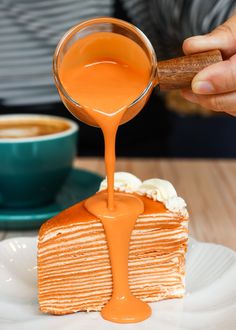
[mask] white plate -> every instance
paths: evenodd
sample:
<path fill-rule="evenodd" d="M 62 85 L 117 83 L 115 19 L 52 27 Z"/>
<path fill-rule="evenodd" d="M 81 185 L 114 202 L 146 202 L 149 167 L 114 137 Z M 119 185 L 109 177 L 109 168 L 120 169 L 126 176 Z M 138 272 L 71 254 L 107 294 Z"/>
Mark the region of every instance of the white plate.
<path fill-rule="evenodd" d="M 40 313 L 37 300 L 36 238 L 24 238 L 8 239 L 0 243 L 0 330 L 7 330 L 83 330 L 113 330 L 118 329 L 131 330 L 155 330 L 229 330 L 236 330 L 236 253 L 222 246 L 197 242 L 190 239 L 187 261 L 187 276 L 186 281 L 187 293 L 185 298 L 159 302 L 152 304 L 153 314 L 151 318 L 144 322 L 138 324 L 124 325 L 110 323 L 102 319 L 99 313 L 80 313 L 64 316 L 53 316 Z"/>

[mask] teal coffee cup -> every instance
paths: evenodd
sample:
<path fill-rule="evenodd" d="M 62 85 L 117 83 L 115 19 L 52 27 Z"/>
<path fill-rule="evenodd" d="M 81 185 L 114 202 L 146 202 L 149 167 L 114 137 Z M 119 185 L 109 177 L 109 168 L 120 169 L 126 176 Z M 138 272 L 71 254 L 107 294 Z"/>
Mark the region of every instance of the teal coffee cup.
<path fill-rule="evenodd" d="M 41 206 L 51 203 L 59 192 L 71 170 L 76 153 L 76 145 L 78 130 L 78 125 L 70 120 L 54 116 L 26 114 L 19 114 L 15 115 L 0 115 L 0 207 L 9 208 L 24 208 Z"/>

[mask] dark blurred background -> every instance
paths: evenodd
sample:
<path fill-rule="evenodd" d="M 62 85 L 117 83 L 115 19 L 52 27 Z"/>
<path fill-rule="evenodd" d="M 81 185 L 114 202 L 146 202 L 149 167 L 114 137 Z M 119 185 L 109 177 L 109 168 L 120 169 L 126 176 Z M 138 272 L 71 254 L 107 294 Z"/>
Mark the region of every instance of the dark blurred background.
<path fill-rule="evenodd" d="M 74 119 L 60 101 L 54 86 L 51 71 L 51 61 L 56 44 L 67 29 L 81 20 L 96 16 L 113 16 L 127 20 L 135 24 L 145 32 L 155 47 L 159 59 L 169 58 L 181 54 L 181 46 L 184 39 L 190 35 L 205 33 L 226 20 L 235 6 L 234 1 L 223 1 L 212 0 L 208 1 L 194 0 L 190 1 L 184 0 L 169 1 L 153 0 L 121 0 L 117 1 L 107 0 L 94 1 L 64 0 L 44 0 L 37 2 L 26 0 L 0 0 L 0 113 L 31 113 L 52 114 Z M 117 156 L 162 157 L 200 157 L 215 158 L 219 157 L 232 158 L 236 157 L 236 118 L 223 114 L 216 114 L 184 101 L 178 92 L 172 92 L 165 95 L 154 91 L 148 103 L 136 118 L 119 128 L 117 142 Z M 78 153 L 82 156 L 103 155 L 103 142 L 100 130 L 80 123 L 80 133 L 78 143 Z"/>

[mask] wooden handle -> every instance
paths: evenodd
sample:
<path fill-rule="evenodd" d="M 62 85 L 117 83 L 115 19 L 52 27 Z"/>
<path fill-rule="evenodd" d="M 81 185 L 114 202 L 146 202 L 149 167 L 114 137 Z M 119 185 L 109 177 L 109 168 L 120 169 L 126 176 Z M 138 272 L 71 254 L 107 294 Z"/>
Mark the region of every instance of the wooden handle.
<path fill-rule="evenodd" d="M 213 50 L 205 52 L 189 55 L 168 60 L 158 62 L 157 67 L 157 84 L 159 84 L 160 91 L 161 90 L 182 89 L 191 87 L 191 82 L 194 76 L 200 71 L 204 68 L 212 64 L 222 61 L 222 56 L 220 50 Z"/>

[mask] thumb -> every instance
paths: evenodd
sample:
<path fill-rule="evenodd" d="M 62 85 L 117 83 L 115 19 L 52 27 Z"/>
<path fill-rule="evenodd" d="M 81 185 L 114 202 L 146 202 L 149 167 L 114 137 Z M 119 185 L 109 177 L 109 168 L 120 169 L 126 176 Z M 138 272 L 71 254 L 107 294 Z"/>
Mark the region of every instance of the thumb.
<path fill-rule="evenodd" d="M 196 75 L 192 81 L 192 89 L 194 93 L 199 94 L 218 94 L 230 92 L 236 90 L 236 54 L 228 60 L 214 64 L 205 68 Z"/>
<path fill-rule="evenodd" d="M 196 36 L 186 39 L 183 44 L 183 50 L 185 54 L 189 54 L 194 53 L 208 51 L 206 50 L 221 49 L 224 58 L 228 58 L 236 53 L 236 15 L 234 15 L 223 24 L 218 27 L 208 34 L 204 35 Z"/>

